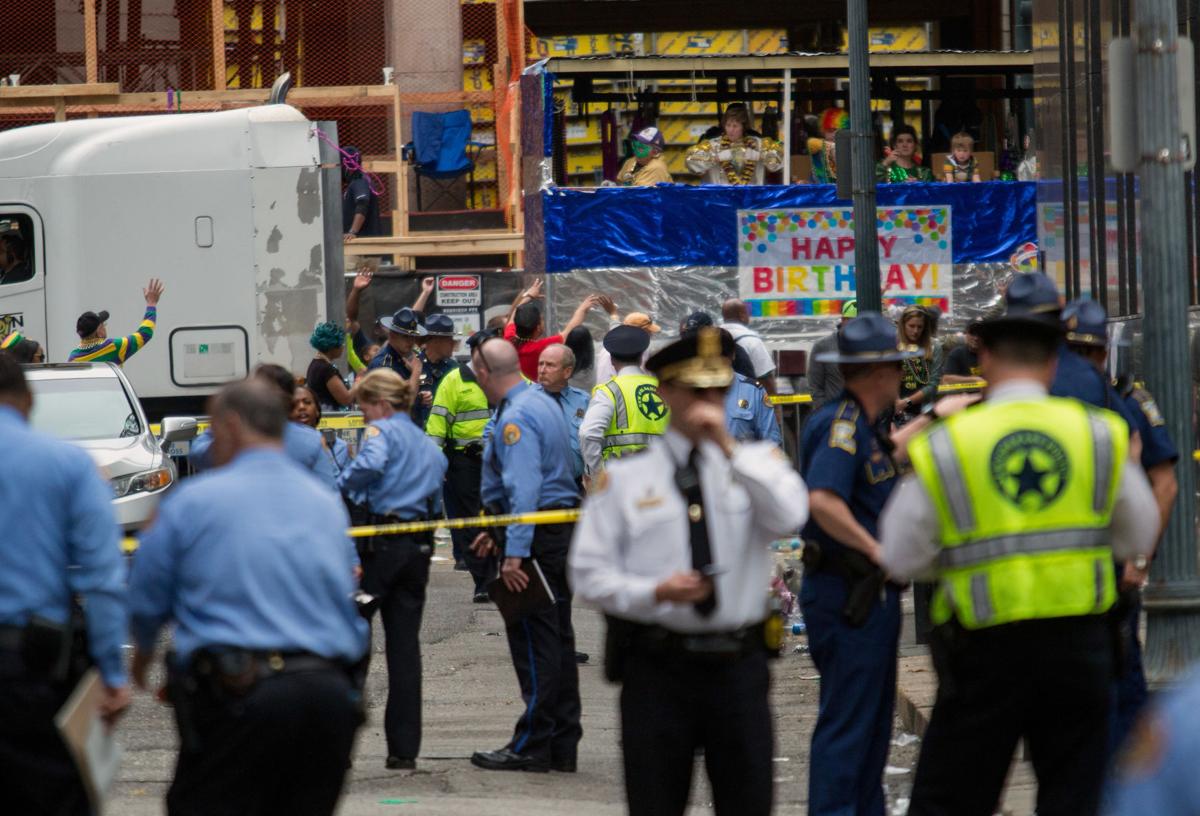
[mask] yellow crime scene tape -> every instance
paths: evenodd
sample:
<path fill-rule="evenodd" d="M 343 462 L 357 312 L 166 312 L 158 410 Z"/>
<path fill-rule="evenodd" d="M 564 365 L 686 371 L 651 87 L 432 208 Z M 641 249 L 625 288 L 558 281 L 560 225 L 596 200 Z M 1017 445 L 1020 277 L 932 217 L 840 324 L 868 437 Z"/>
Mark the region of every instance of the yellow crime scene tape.
<path fill-rule="evenodd" d="M 401 522 L 390 524 L 353 527 L 347 530 L 347 535 L 353 538 L 359 538 L 433 531 L 440 528 L 454 529 L 507 526 L 519 524 L 559 524 L 576 522 L 580 516 L 580 509 L 569 509 L 547 510 L 521 514 L 507 514 L 421 521 Z M 133 537 L 127 537 L 122 540 L 122 550 L 127 554 L 131 554 L 138 549 L 138 540 Z"/>
<path fill-rule="evenodd" d="M 776 405 L 799 404 L 808 404 L 812 402 L 812 396 L 808 394 L 793 394 L 789 395 L 776 395 L 767 397 L 770 403 Z M 986 383 L 958 383 L 941 385 L 938 389 L 938 394 L 945 394 L 967 392 L 982 390 Z"/>
<path fill-rule="evenodd" d="M 318 429 L 347 430 L 360 429 L 365 427 L 365 420 L 360 414 L 350 416 L 339 416 L 322 418 L 318 425 Z M 197 424 L 197 433 L 202 433 L 210 427 L 210 422 L 206 419 L 198 419 Z M 151 423 L 150 428 L 152 435 L 159 435 L 161 431 L 160 423 Z"/>

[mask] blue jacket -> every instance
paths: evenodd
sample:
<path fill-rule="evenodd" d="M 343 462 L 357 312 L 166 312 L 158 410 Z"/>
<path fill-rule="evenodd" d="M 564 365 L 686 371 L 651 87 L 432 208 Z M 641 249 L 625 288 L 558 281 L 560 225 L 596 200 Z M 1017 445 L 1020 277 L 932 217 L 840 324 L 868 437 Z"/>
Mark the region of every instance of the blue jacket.
<path fill-rule="evenodd" d="M 85 450 L 32 430 L 17 410 L 0 404 L 0 450 L 12 469 L 0 482 L 0 594 L 0 625 L 23 626 L 35 615 L 60 624 L 68 621 L 72 595 L 81 594 L 85 607 L 90 652 L 108 686 L 120 686 L 127 682 L 121 650 L 127 629 L 124 580 L 124 560 L 121 554 L 119 532 L 112 506 L 112 491 Z"/>
<path fill-rule="evenodd" d="M 131 629 L 136 643 L 144 650 L 152 650 L 161 627 L 174 620 L 174 644 L 181 666 L 198 647 L 227 646 L 258 650 L 304 651 L 348 662 L 357 661 L 366 651 L 369 627 L 354 605 L 356 552 L 346 532 L 350 520 L 339 497 L 278 449 L 257 448 L 244 451 L 225 467 L 186 481 L 163 501 L 157 518 L 141 540 L 130 578 Z"/>

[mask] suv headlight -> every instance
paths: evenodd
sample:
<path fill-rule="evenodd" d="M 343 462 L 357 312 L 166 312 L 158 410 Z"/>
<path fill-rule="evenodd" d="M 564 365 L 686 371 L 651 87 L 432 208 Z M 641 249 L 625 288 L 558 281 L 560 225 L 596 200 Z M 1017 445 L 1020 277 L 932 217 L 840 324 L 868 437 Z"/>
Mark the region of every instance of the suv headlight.
<path fill-rule="evenodd" d="M 140 472 L 112 479 L 111 483 L 115 498 L 120 498 L 137 493 L 152 492 L 168 487 L 172 482 L 172 475 L 169 468 L 161 468 L 153 470 Z"/>

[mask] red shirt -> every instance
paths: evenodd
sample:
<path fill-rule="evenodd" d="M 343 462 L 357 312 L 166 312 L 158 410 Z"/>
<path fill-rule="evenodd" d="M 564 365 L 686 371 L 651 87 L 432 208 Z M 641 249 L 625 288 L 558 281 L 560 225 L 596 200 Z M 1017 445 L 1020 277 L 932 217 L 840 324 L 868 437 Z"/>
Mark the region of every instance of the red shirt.
<path fill-rule="evenodd" d="M 510 323 L 505 326 L 503 337 L 515 345 L 518 351 L 520 368 L 525 377 L 532 381 L 537 382 L 538 360 L 542 351 L 549 345 L 564 343 L 563 335 L 559 334 L 527 340 L 516 337 L 516 328 L 514 323 Z"/>

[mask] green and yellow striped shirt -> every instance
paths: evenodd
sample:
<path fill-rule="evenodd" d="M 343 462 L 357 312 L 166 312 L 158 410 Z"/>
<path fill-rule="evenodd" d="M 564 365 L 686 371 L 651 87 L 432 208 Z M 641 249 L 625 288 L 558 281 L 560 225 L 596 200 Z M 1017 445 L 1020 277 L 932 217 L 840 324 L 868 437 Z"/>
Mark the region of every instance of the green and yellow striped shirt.
<path fill-rule="evenodd" d="M 128 336 L 85 342 L 71 352 L 68 358 L 69 362 L 114 362 L 119 365 L 124 363 L 127 359 L 142 348 L 152 338 L 155 328 L 156 306 L 147 306 L 143 319 L 134 333 Z"/>

